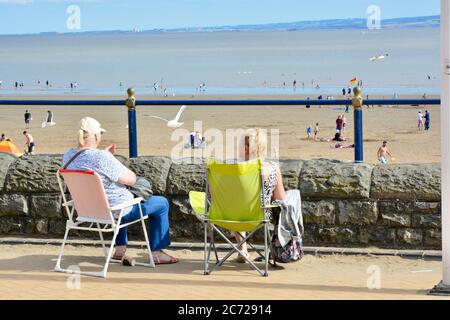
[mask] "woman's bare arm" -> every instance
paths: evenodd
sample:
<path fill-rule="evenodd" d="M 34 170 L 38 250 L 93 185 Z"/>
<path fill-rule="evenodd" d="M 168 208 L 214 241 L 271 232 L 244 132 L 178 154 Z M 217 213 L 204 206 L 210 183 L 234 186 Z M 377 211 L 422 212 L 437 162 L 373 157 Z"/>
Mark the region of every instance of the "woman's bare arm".
<path fill-rule="evenodd" d="M 277 182 L 276 187 L 273 193 L 273 199 L 275 200 L 279 200 L 283 201 L 286 200 L 286 195 L 285 190 L 283 184 L 281 171 L 280 171 L 278 167 L 277 172 Z"/>
<path fill-rule="evenodd" d="M 126 168 L 118 180 L 118 183 L 127 186 L 133 186 L 136 182 L 136 177 L 135 173 L 127 168 Z"/>

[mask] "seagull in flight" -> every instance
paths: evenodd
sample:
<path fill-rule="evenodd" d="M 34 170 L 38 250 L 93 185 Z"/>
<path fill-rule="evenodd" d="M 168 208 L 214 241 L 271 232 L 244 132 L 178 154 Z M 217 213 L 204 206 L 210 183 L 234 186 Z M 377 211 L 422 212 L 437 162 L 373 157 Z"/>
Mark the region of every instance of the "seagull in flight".
<path fill-rule="evenodd" d="M 378 55 L 371 58 L 370 57 L 370 61 L 373 61 L 371 62 L 382 60 L 389 56 L 389 54 L 384 54 L 386 55 Z"/>
<path fill-rule="evenodd" d="M 188 107 L 185 105 L 183 105 L 179 110 L 174 120 L 169 120 L 156 116 L 151 116 L 151 118 L 159 119 L 164 121 L 167 122 L 167 126 L 171 128 L 178 128 L 182 126 L 183 126 L 184 122 L 179 122 L 180 119 L 182 114 L 185 110 Z"/>

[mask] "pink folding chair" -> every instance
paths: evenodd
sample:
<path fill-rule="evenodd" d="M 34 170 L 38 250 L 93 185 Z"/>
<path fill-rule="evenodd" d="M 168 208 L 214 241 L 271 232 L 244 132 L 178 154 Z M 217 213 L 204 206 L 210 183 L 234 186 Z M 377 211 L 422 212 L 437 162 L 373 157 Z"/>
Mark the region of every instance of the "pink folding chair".
<path fill-rule="evenodd" d="M 106 260 L 103 268 L 101 272 L 80 272 L 80 274 L 91 276 L 106 278 L 109 264 L 121 262 L 112 259 L 112 253 L 117 235 L 120 229 L 141 221 L 149 256 L 149 263 L 136 263 L 136 265 L 155 268 L 155 266 L 148 238 L 145 222 L 146 216 L 143 216 L 141 204 L 142 198 L 137 198 L 114 207 L 110 207 L 100 176 L 96 172 L 92 171 L 69 170 L 61 169 L 57 173 L 57 177 L 63 200 L 63 204 L 68 216 L 64 238 L 55 268 L 56 272 L 74 273 L 73 270 L 65 269 L 61 268 L 61 262 L 65 246 L 68 236 L 70 230 L 80 230 L 98 232 L 100 237 L 101 242 Z M 137 203 L 139 206 L 141 219 L 125 224 L 121 224 L 121 220 L 125 209 L 132 207 Z M 113 237 L 108 249 L 106 248 L 103 233 L 113 233 Z M 62 178 L 64 181 L 73 200 L 67 201 Z M 118 218 L 114 218 L 113 212 L 119 212 Z"/>

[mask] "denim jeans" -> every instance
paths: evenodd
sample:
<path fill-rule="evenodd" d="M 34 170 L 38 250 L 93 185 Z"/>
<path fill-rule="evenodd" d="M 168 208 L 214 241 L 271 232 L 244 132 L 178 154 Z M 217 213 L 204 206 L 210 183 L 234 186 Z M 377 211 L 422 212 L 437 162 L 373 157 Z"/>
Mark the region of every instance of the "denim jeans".
<path fill-rule="evenodd" d="M 141 204 L 142 210 L 144 216 L 149 216 L 149 225 L 147 229 L 149 234 L 150 244 L 152 251 L 158 251 L 166 248 L 170 245 L 169 222 L 168 218 L 169 208 L 169 204 L 166 198 L 158 196 L 153 196 L 148 200 Z M 122 218 L 121 224 L 125 224 L 140 219 L 139 205 L 134 205 L 131 212 L 126 215 Z M 116 246 L 126 246 L 128 242 L 128 236 L 127 227 L 120 229 L 120 230 L 116 239 Z"/>

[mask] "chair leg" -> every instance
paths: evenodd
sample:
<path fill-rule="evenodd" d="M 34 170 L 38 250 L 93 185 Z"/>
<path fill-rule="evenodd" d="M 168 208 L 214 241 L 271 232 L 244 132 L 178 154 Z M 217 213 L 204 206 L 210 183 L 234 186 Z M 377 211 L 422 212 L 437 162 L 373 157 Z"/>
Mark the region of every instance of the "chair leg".
<path fill-rule="evenodd" d="M 212 268 L 210 272 L 212 272 L 217 268 L 222 266 L 235 252 L 242 253 L 239 247 L 255 234 L 257 230 L 261 229 L 263 227 L 261 224 L 261 226 L 255 229 L 243 239 L 240 243 L 236 245 L 229 240 L 222 232 L 216 228 L 217 231 L 222 237 L 232 248 L 230 252 L 217 264 Z M 262 276 L 264 276 L 264 272 L 259 269 L 249 258 L 245 257 L 245 260 Z"/>
<path fill-rule="evenodd" d="M 106 247 L 104 243 L 104 239 L 102 231 L 100 231 L 100 225 L 101 224 L 97 223 L 97 228 L 99 229 L 98 233 L 99 231 L 99 237 L 100 235 L 101 242 L 105 257 L 106 258 L 108 253 Z"/>
<path fill-rule="evenodd" d="M 265 255 L 264 253 L 265 259 L 264 258 L 265 265 L 265 272 L 264 276 L 267 277 L 268 277 L 268 264 L 269 260 L 268 243 L 268 227 L 267 222 L 264 227 L 264 236 L 265 242 L 264 249 Z"/>
<path fill-rule="evenodd" d="M 155 265 L 151 249 L 150 244 L 148 237 L 145 221 L 142 217 L 141 219 L 141 223 L 143 228 L 143 231 L 147 248 L 149 256 L 149 265 L 151 268 L 155 268 Z"/>
<path fill-rule="evenodd" d="M 61 246 L 60 251 L 54 271 L 55 270 L 56 272 L 60 272 L 62 271 L 61 266 L 61 262 L 65 246 L 66 242 L 67 241 L 70 229 L 70 227 L 66 227 L 65 235 L 63 241 L 62 245 Z"/>
<path fill-rule="evenodd" d="M 211 232 L 210 236 L 211 238 L 212 247 L 214 250 L 216 261 L 216 263 L 219 263 L 220 259 L 219 261 L 218 252 L 215 244 L 214 235 L 214 229 L 212 229 Z"/>
<path fill-rule="evenodd" d="M 204 224 L 204 275 L 208 275 L 210 274 L 208 264 L 209 261 L 208 260 L 209 255 L 208 250 L 208 224 L 206 221 Z"/>
<path fill-rule="evenodd" d="M 118 227 L 114 232 L 114 234 L 111 243 L 106 260 L 104 267 L 101 274 L 103 278 L 106 278 L 107 276 L 107 272 L 112 255 L 115 244 L 116 238 L 120 229 Z"/>
<path fill-rule="evenodd" d="M 269 250 L 269 263 L 271 267 L 275 268 L 279 267 L 277 265 L 277 262 L 275 258 L 275 254 L 273 250 L 272 241 L 274 234 L 271 233 L 270 228 L 268 231 L 268 239 L 270 248 Z M 270 263 L 270 259 L 272 259 L 273 263 L 271 261 Z"/>

